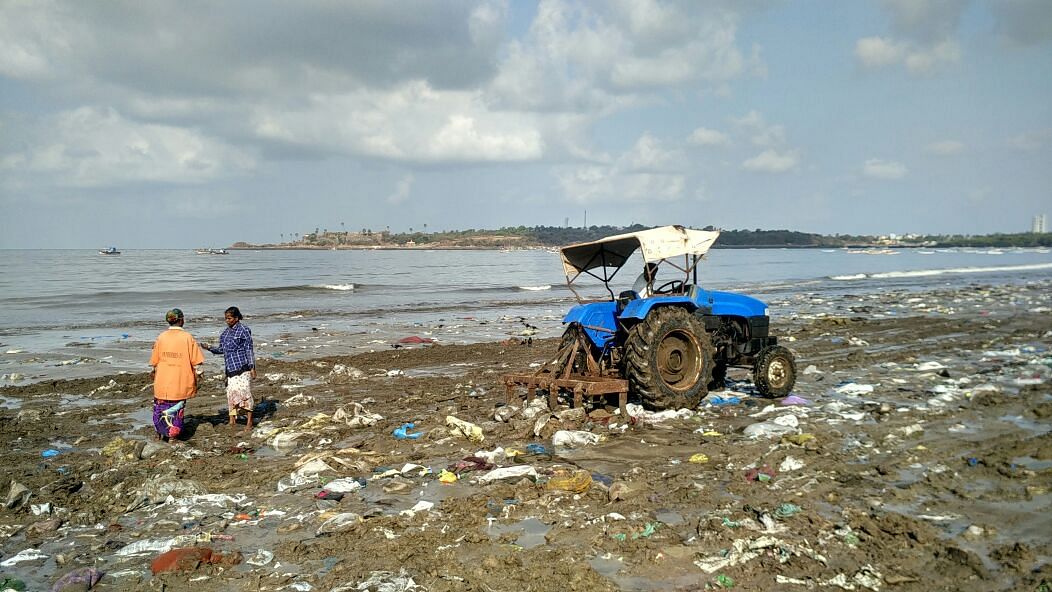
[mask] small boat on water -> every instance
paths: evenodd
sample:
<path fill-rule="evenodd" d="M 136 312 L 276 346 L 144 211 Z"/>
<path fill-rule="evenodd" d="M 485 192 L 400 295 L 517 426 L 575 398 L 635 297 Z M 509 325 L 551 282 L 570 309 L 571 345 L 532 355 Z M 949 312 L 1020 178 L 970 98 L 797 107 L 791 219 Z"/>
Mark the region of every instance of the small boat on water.
<path fill-rule="evenodd" d="M 101 249 L 97 252 L 101 255 L 119 255 L 122 253 L 115 247 L 112 246 L 105 249 Z"/>
<path fill-rule="evenodd" d="M 199 255 L 225 255 L 230 253 L 225 249 L 218 249 L 209 248 L 205 249 L 195 249 L 195 253 Z"/>

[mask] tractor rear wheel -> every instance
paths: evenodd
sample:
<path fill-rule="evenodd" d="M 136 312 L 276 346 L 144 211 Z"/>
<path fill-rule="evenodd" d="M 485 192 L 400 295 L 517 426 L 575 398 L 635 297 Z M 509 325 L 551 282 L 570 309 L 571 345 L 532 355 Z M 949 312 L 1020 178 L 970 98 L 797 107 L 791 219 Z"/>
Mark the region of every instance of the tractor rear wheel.
<path fill-rule="evenodd" d="M 765 397 L 783 397 L 788 395 L 795 384 L 796 376 L 795 358 L 787 348 L 780 346 L 773 346 L 762 349 L 757 356 L 754 368 L 754 382 L 760 394 Z"/>
<path fill-rule="evenodd" d="M 686 309 L 675 307 L 662 307 L 651 311 L 646 318 L 631 329 L 625 344 L 625 374 L 629 382 L 630 390 L 640 396 L 645 406 L 659 410 L 678 407 L 695 408 L 706 394 L 713 367 L 713 346 L 700 321 Z"/>

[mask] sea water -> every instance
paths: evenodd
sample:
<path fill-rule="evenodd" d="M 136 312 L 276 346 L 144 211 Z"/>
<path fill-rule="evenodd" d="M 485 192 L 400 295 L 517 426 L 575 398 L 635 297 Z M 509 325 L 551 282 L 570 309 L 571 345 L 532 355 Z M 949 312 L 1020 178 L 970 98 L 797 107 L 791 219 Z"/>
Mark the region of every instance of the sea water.
<path fill-rule="evenodd" d="M 396 346 L 401 337 L 418 336 L 441 343 L 463 343 L 559 335 L 562 315 L 576 300 L 566 285 L 558 253 L 544 250 L 412 250 L 238 250 L 226 255 L 200 255 L 188 250 L 124 250 L 120 256 L 102 256 L 93 250 L 8 250 L 0 253 L 0 374 L 8 377 L 0 384 L 145 370 L 152 341 L 166 326 L 163 313 L 175 306 L 185 311 L 187 329 L 201 340 L 217 341 L 225 308 L 238 305 L 251 328 L 261 357 L 298 359 Z M 714 249 L 698 267 L 697 280 L 704 288 L 743 292 L 770 302 L 773 321 L 796 314 L 794 297 L 806 292 L 818 299 L 894 290 L 923 290 L 979 284 L 1003 284 L 1052 281 L 1052 256 L 1047 249 L 899 249 L 872 255 L 844 249 Z M 643 263 L 632 259 L 613 280 L 614 292 L 630 287 Z M 586 297 L 605 297 L 600 284 L 585 277 L 574 283 Z M 677 278 L 673 269 L 662 268 L 657 284 Z"/>

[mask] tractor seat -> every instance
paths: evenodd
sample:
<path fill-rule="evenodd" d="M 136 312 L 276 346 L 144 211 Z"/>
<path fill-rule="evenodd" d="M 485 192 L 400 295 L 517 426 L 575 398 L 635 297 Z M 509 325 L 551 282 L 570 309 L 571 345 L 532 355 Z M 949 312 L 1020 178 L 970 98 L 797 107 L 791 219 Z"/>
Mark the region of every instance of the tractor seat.
<path fill-rule="evenodd" d="M 632 290 L 625 290 L 619 294 L 616 300 L 617 304 L 616 307 L 616 311 L 618 315 L 623 311 L 630 301 L 641 299 L 638 293 Z"/>

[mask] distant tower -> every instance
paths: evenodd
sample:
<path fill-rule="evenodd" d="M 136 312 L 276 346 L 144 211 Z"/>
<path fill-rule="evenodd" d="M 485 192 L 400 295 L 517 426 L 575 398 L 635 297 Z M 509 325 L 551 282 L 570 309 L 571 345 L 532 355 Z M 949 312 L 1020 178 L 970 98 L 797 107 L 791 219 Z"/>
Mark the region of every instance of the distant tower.
<path fill-rule="evenodd" d="M 1036 234 L 1041 232 L 1042 234 L 1047 232 L 1046 222 L 1046 218 L 1045 214 L 1034 215 L 1032 222 L 1032 228 L 1031 232 Z"/>

